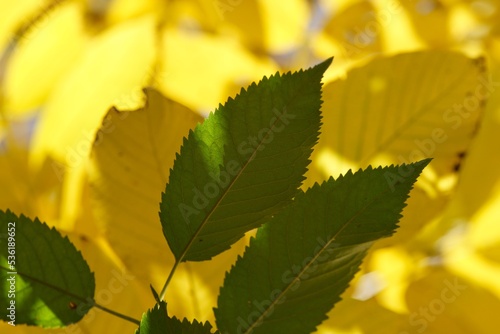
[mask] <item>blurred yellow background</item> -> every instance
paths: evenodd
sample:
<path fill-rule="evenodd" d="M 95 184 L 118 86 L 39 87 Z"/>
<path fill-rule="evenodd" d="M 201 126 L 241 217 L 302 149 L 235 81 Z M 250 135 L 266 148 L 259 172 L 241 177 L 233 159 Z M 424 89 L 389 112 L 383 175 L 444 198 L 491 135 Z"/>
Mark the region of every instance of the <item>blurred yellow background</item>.
<path fill-rule="evenodd" d="M 500 323 L 500 203 L 500 1 L 488 0 L 324 0 L 320 1 L 208 0 L 54 0 L 0 0 L 0 186 L 0 208 L 38 218 L 63 232 L 81 249 L 96 277 L 96 302 L 137 319 L 154 304 L 148 284 L 160 290 L 174 261 L 159 224 L 158 203 L 183 135 L 206 115 L 249 84 L 275 72 L 303 69 L 334 55 L 335 60 L 325 76 L 322 135 L 313 155 L 304 188 L 348 170 L 375 164 L 402 163 L 428 157 L 435 158 L 414 189 L 397 234 L 376 244 L 363 264 L 363 268 L 317 332 L 341 334 L 376 333 L 497 333 Z M 245 239 L 210 262 L 182 264 L 166 296 L 170 314 L 214 322 L 212 309 L 225 273 L 243 250 Z M 94 309 L 80 323 L 61 329 L 44 331 L 40 329 L 0 324 L 1 333 L 133 333 L 134 325 Z M 152 87 L 169 99 L 153 93 L 145 107 L 144 87 Z M 119 278 L 122 287 L 109 298 L 110 284 Z M 143 108 L 148 111 L 147 118 L 126 111 Z M 169 111 L 166 115 L 154 113 L 155 106 Z"/>

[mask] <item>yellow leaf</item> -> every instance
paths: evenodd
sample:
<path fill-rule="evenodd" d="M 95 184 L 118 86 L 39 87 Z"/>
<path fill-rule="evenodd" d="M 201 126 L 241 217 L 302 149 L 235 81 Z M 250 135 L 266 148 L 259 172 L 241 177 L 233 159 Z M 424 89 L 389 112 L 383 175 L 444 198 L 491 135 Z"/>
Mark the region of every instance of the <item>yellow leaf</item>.
<path fill-rule="evenodd" d="M 10 60 L 5 81 L 5 107 L 10 115 L 21 116 L 37 107 L 45 101 L 56 84 L 70 69 L 85 46 L 86 38 L 84 31 L 83 10 L 79 3 L 70 2 L 62 5 L 36 23 L 28 35 L 24 36 L 14 55 Z"/>
<path fill-rule="evenodd" d="M 321 154 L 324 148 L 329 149 L 359 167 L 365 167 L 369 164 L 379 161 L 394 163 L 401 163 L 427 157 L 435 158 L 430 166 L 435 176 L 440 177 L 453 173 L 454 164 L 458 161 L 457 155 L 467 149 L 471 136 L 475 130 L 484 100 L 485 91 L 476 89 L 487 79 L 484 75 L 484 66 L 482 61 L 469 59 L 459 54 L 450 52 L 426 51 L 378 58 L 363 67 L 350 71 L 345 80 L 338 80 L 325 86 L 323 93 L 323 131 L 313 157 Z M 314 181 L 325 179 L 333 172 L 347 172 L 343 166 L 319 166 L 316 162 L 313 166 L 316 173 L 321 171 L 322 176 L 311 172 Z"/>
<path fill-rule="evenodd" d="M 182 139 L 202 118 L 188 109 L 170 100 L 166 99 L 154 90 L 147 90 L 147 104 L 145 108 L 129 112 L 119 112 L 114 109 L 108 112 L 98 133 L 91 157 L 90 179 L 97 217 L 103 226 L 112 246 L 123 259 L 126 266 L 140 277 L 147 277 L 148 273 L 146 259 L 166 265 L 170 261 L 166 241 L 162 234 L 158 213 L 161 194 L 168 180 L 169 170 L 172 166 L 175 155 L 182 143 Z"/>
<path fill-rule="evenodd" d="M 47 154 L 53 156 L 69 168 L 73 168 L 83 163 L 87 157 L 97 129 L 107 110 L 117 101 L 123 100 L 124 96 L 134 92 L 146 83 L 148 70 L 154 59 L 155 54 L 154 29 L 154 20 L 150 16 L 119 25 L 112 28 L 93 40 L 75 66 L 59 84 L 54 90 L 37 127 L 33 140 L 32 159 L 34 164 L 39 164 Z M 137 103 L 129 107 L 137 107 Z"/>
<path fill-rule="evenodd" d="M 137 111 L 125 112 L 110 111 L 104 120 L 94 145 L 91 160 L 90 178 L 95 202 L 94 206 L 98 220 L 104 225 L 107 239 L 128 270 L 136 276 L 143 286 L 148 287 L 151 282 L 159 293 L 174 263 L 174 258 L 163 235 L 158 214 L 161 192 L 164 191 L 175 156 L 181 145 L 183 138 L 202 118 L 182 105 L 167 99 L 154 90 L 148 89 L 146 107 Z M 225 272 L 235 260 L 235 252 L 227 252 L 209 262 L 180 266 L 167 292 L 166 299 L 169 304 L 169 312 L 181 316 L 196 317 L 200 319 L 214 319 L 211 308 L 215 306 L 215 298 Z M 240 252 L 244 244 L 240 243 L 232 248 Z"/>
<path fill-rule="evenodd" d="M 476 87 L 475 91 L 487 95 L 488 101 L 483 119 L 479 128 L 477 136 L 459 164 L 455 165 L 460 168 L 460 180 L 449 204 L 441 219 L 437 220 L 422 236 L 422 242 L 432 244 L 450 229 L 465 222 L 469 222 L 471 230 L 470 238 L 472 243 L 479 248 L 486 246 L 493 246 L 500 238 L 496 224 L 496 208 L 499 194 L 498 187 L 500 180 L 500 174 L 498 170 L 500 163 L 500 155 L 492 153 L 492 143 L 500 142 L 500 125 L 499 121 L 500 102 L 499 77 L 500 71 L 481 80 L 481 84 Z"/>

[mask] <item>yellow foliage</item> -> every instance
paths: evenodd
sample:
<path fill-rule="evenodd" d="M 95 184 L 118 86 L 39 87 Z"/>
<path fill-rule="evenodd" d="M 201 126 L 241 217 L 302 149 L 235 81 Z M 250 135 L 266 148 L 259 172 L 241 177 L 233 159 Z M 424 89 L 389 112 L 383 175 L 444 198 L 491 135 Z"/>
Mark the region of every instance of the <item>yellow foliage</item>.
<path fill-rule="evenodd" d="M 412 192 L 396 235 L 377 243 L 366 259 L 362 271 L 317 331 L 321 333 L 480 333 L 496 333 L 500 324 L 496 313 L 500 306 L 500 181 L 498 145 L 500 138 L 500 6 L 497 1 L 441 0 L 404 1 L 400 0 L 245 1 L 241 0 L 132 1 L 44 1 L 0 1 L 0 185 L 0 208 L 40 218 L 69 236 L 83 254 L 96 274 L 96 297 L 104 306 L 138 319 L 154 302 L 148 284 L 160 290 L 174 262 L 159 225 L 158 204 L 183 137 L 215 107 L 261 76 L 312 65 L 334 55 L 334 66 L 327 72 L 323 95 L 323 125 L 319 143 L 315 148 L 304 188 L 338 174 L 372 164 L 397 164 L 427 157 L 435 158 Z M 210 321 L 224 275 L 247 242 L 243 240 L 210 262 L 182 264 L 165 298 L 173 315 Z M 78 324 L 63 330 L 46 331 L 20 326 L 13 331 L 5 322 L 0 324 L 1 333 L 132 333 L 135 326 L 95 309 Z"/>
<path fill-rule="evenodd" d="M 84 32 L 84 24 L 80 6 L 74 3 L 70 3 L 61 6 L 51 15 L 49 20 L 32 33 L 27 40 L 23 41 L 13 57 L 9 66 L 5 83 L 5 107 L 9 112 L 16 115 L 32 111 L 46 101 L 54 85 L 73 67 L 76 60 L 85 47 L 87 37 Z M 38 57 L 33 57 L 34 53 Z"/>
<path fill-rule="evenodd" d="M 92 40 L 78 62 L 54 88 L 50 98 L 41 115 L 40 122 L 35 131 L 32 152 L 32 158 L 35 164 L 41 163 L 47 155 L 65 163 L 68 167 L 73 168 L 83 163 L 88 156 L 95 132 L 107 110 L 114 104 L 126 102 L 130 109 L 140 106 L 140 101 L 129 98 L 129 94 L 134 94 L 142 85 L 146 85 L 148 81 L 148 71 L 152 65 L 155 57 L 154 40 L 154 19 L 146 17 L 124 23 L 114 27 Z"/>

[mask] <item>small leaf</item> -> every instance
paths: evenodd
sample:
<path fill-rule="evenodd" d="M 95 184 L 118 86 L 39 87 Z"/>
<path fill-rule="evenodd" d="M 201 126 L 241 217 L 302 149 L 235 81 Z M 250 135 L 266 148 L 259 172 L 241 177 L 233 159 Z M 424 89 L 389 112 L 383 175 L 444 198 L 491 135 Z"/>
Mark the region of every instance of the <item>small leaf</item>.
<path fill-rule="evenodd" d="M 162 197 L 160 216 L 165 236 L 177 262 L 207 260 L 227 249 L 249 230 L 258 227 L 264 219 L 286 205 L 297 192 L 309 163 L 313 145 L 317 142 L 321 120 L 320 112 L 321 98 L 321 77 L 332 60 L 330 59 L 313 68 L 292 74 L 276 75 L 267 78 L 243 91 L 234 99 L 230 98 L 224 106 L 220 106 L 204 123 L 189 133 L 174 164 L 167 187 Z"/>
<path fill-rule="evenodd" d="M 163 301 L 156 305 L 152 310 L 148 310 L 147 313 L 143 314 L 140 325 L 139 330 L 136 331 L 137 334 L 139 333 L 144 334 L 151 333 L 149 334 L 158 333 L 165 333 L 168 323 L 168 319 L 166 306 L 168 305 Z"/>
<path fill-rule="evenodd" d="M 218 307 L 215 311 L 218 327 L 221 331 L 231 333 L 311 333 L 326 317 L 326 313 L 340 300 L 340 296 L 356 273 L 370 245 L 377 239 L 391 235 L 395 230 L 409 192 L 420 173 L 430 160 L 426 159 L 414 164 L 373 169 L 369 168 L 354 174 L 350 171 L 336 180 L 332 178 L 321 185 L 317 184 L 306 192 L 298 195 L 293 204 L 279 213 L 258 231 L 244 254 L 227 275 L 219 296 Z"/>
<path fill-rule="evenodd" d="M 158 294 L 155 289 L 154 289 L 152 285 L 150 285 L 150 288 L 154 298 L 157 303 L 160 303 L 159 295 Z"/>
<path fill-rule="evenodd" d="M 94 276 L 81 254 L 67 238 L 61 236 L 59 232 L 36 219 L 33 221 L 22 215 L 18 217 L 10 211 L 5 212 L 0 210 L 0 226 L 2 233 L 0 240 L 0 309 L 5 310 L 14 305 L 16 311 L 1 312 L 1 319 L 8 322 L 15 320 L 15 324 L 26 324 L 49 328 L 59 327 L 78 322 L 89 310 L 88 306 L 79 308 L 78 305 L 88 305 L 88 299 L 93 299 L 95 288 Z"/>
<path fill-rule="evenodd" d="M 192 323 L 185 319 L 182 322 L 175 317 L 172 318 L 167 315 L 167 303 L 163 301 L 158 304 L 156 304 L 154 308 L 143 315 L 139 330 L 136 331 L 136 334 L 162 334 L 166 333 L 179 334 L 211 334 L 212 327 L 207 321 L 204 325 L 196 320 Z"/>

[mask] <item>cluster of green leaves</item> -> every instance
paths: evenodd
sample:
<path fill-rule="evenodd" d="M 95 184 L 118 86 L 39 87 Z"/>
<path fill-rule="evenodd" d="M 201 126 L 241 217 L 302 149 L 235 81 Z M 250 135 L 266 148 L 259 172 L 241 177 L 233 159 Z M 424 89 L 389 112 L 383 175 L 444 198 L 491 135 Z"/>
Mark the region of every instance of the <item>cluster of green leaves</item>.
<path fill-rule="evenodd" d="M 330 59 L 308 70 L 272 76 L 252 85 L 219 108 L 185 138 L 175 161 L 160 204 L 160 219 L 164 235 L 175 258 L 175 263 L 159 295 L 152 289 L 156 305 L 144 313 L 140 322 L 102 307 L 94 302 L 95 287 L 94 276 L 81 254 L 68 239 L 44 223 L 8 211 L 0 213 L 0 225 L 3 233 L 10 225 L 15 226 L 14 232 L 0 239 L 0 308 L 6 310 L 15 299 L 15 317 L 4 311 L 0 316 L 5 321 L 51 328 L 65 326 L 78 321 L 94 306 L 133 322 L 140 326 L 135 333 L 212 333 L 212 324 L 169 317 L 164 299 L 169 283 L 181 262 L 208 260 L 228 249 L 248 231 L 259 228 L 244 253 L 229 270 L 219 294 L 215 315 L 218 333 L 310 333 L 320 324 L 348 286 L 373 242 L 394 233 L 410 190 L 429 159 L 406 165 L 369 168 L 328 180 L 305 191 L 300 190 L 314 146 L 318 140 L 321 124 L 321 78 L 331 62 Z M 13 300 L 10 280 L 14 276 L 16 283 Z M 148 96 L 155 95 L 153 91 L 145 91 Z"/>

